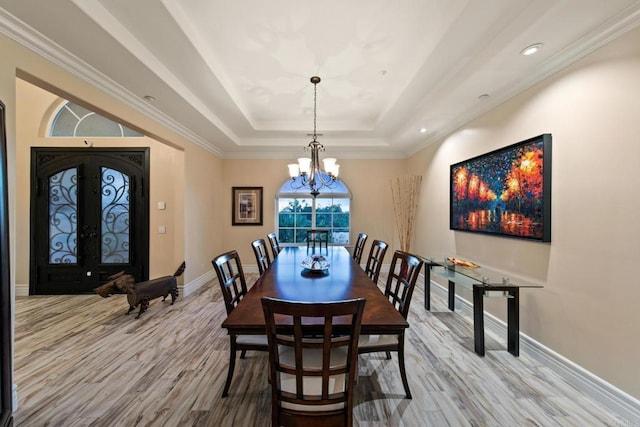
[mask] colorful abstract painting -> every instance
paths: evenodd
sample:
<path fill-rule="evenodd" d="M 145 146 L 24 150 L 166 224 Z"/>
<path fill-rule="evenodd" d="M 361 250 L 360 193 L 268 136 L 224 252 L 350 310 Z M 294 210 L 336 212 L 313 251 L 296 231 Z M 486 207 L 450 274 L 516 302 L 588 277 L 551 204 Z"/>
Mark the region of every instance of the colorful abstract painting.
<path fill-rule="evenodd" d="M 450 229 L 475 232 L 551 242 L 551 134 L 544 134 L 453 165 L 450 170 Z"/>

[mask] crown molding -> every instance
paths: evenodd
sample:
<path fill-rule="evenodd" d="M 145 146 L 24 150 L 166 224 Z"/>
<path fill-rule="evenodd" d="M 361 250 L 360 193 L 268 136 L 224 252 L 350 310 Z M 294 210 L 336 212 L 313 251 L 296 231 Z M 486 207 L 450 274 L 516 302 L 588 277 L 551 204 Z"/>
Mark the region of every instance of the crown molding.
<path fill-rule="evenodd" d="M 181 124 L 153 107 L 105 75 L 20 20 L 2 8 L 0 8 L 0 33 L 5 35 L 19 44 L 51 62 L 94 87 L 106 93 L 121 102 L 174 132 L 194 144 L 218 156 L 223 157 L 224 153 L 204 139 Z"/>
<path fill-rule="evenodd" d="M 413 155 L 453 133 L 473 120 L 494 109 L 505 102 L 564 69 L 601 47 L 640 25 L 640 5 L 636 2 L 589 33 L 580 38 L 545 62 L 526 78 L 512 84 L 503 90 L 492 94 L 487 102 L 469 109 L 456 120 L 452 121 L 450 125 L 429 136 L 421 143 L 416 145 L 407 152 L 407 156 Z"/>

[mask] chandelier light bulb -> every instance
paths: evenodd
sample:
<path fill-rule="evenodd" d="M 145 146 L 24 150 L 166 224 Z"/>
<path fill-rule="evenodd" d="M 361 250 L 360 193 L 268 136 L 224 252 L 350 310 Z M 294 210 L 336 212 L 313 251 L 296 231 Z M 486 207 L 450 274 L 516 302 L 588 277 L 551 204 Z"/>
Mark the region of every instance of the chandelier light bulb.
<path fill-rule="evenodd" d="M 300 174 L 308 174 L 311 170 L 311 158 L 297 158 L 298 162 L 299 170 Z"/>
<path fill-rule="evenodd" d="M 295 179 L 299 174 L 299 165 L 297 164 L 288 164 L 289 174 L 289 176 L 293 179 Z"/>
<path fill-rule="evenodd" d="M 329 174 L 332 174 L 336 164 L 336 159 L 334 158 L 325 158 L 323 161 L 325 171 Z"/>

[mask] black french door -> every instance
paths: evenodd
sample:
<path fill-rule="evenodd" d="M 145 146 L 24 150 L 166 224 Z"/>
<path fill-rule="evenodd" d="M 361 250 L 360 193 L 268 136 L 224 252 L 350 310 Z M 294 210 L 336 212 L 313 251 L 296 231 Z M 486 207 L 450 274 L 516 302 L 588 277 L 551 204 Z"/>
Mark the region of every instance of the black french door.
<path fill-rule="evenodd" d="M 149 153 L 148 148 L 113 149 L 99 148 L 72 149 L 66 148 L 32 148 L 31 247 L 30 294 L 74 294 L 91 292 L 94 288 L 107 281 L 108 276 L 123 270 L 133 275 L 136 281 L 148 280 L 149 240 L 149 203 L 148 199 Z"/>

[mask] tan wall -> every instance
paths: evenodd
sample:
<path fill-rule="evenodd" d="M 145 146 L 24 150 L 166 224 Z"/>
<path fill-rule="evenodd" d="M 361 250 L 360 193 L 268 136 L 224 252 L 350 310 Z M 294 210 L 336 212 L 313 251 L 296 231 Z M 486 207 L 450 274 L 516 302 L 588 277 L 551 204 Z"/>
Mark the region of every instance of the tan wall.
<path fill-rule="evenodd" d="M 149 147 L 150 151 L 150 259 L 149 278 L 157 277 L 173 273 L 184 257 L 183 253 L 173 251 L 176 246 L 183 247 L 184 236 L 182 228 L 176 228 L 176 211 L 178 207 L 175 201 L 177 192 L 182 192 L 184 188 L 175 186 L 176 171 L 183 170 L 183 166 L 175 164 L 184 160 L 182 156 L 176 154 L 176 149 L 147 137 L 141 138 L 87 138 L 94 147 Z M 17 147 L 16 161 L 17 169 L 17 183 L 16 278 L 16 283 L 22 285 L 29 284 L 30 200 L 31 190 L 30 177 L 31 147 L 87 147 L 84 143 L 84 138 L 46 138 L 47 124 L 42 122 L 49 119 L 54 106 L 60 105 L 61 99 L 57 96 L 18 78 L 16 85 Z M 167 234 L 158 234 L 157 230 L 160 225 L 166 226 Z M 157 209 L 158 201 L 166 202 L 166 210 Z M 182 205 L 178 210 L 183 211 Z"/>
<path fill-rule="evenodd" d="M 263 238 L 275 229 L 275 194 L 288 177 L 287 166 L 294 159 L 225 159 L 223 166 L 223 183 L 221 203 L 224 207 L 221 222 L 224 232 L 222 236 L 222 247 L 223 251 L 237 249 L 244 264 L 256 264 L 250 244 L 254 239 Z M 389 251 L 395 250 L 397 238 L 395 231 L 389 179 L 404 174 L 404 160 L 338 159 L 341 165 L 340 176 L 352 193 L 351 212 L 351 237 L 352 245 L 359 231 L 370 235 L 365 250 L 367 254 L 372 239 L 384 240 L 393 246 Z M 231 188 L 235 186 L 262 186 L 264 197 L 264 213 L 263 226 L 231 226 Z"/>
<path fill-rule="evenodd" d="M 186 210 L 185 221 L 186 233 L 189 238 L 186 246 L 187 268 L 192 264 L 200 275 L 187 276 L 184 280 L 193 280 L 212 272 L 211 259 L 221 251 L 222 245 L 220 237 L 224 229 L 222 217 L 224 208 L 229 205 L 230 196 L 222 187 L 222 162 L 219 158 L 212 156 L 204 150 L 196 146 L 191 146 L 185 150 L 186 180 L 184 205 Z"/>
<path fill-rule="evenodd" d="M 170 173 L 159 171 L 165 176 L 153 176 L 152 180 L 159 179 L 164 182 L 172 182 L 175 209 L 171 214 L 173 218 L 166 217 L 166 213 L 157 213 L 158 226 L 161 221 L 174 222 L 166 224 L 168 230 L 175 229 L 174 237 L 162 236 L 159 242 L 168 237 L 174 240 L 173 248 L 168 253 L 158 254 L 159 259 L 186 259 L 187 267 L 184 279 L 186 284 L 211 273 L 210 263 L 203 261 L 219 251 L 221 244 L 214 239 L 203 239 L 203 230 L 210 230 L 212 221 L 218 217 L 220 208 L 215 202 L 199 203 L 214 198 L 214 193 L 221 184 L 221 161 L 219 157 L 191 143 L 163 126 L 77 78 L 32 52 L 23 48 L 4 36 L 0 36 L 0 49 L 3 53 L 3 60 L 0 64 L 0 98 L 7 106 L 7 125 L 9 160 L 12 266 L 12 294 L 15 295 L 16 249 L 16 217 L 18 213 L 15 196 L 16 180 L 16 75 L 41 83 L 50 91 L 62 94 L 72 100 L 80 100 L 94 107 L 95 111 L 129 124 L 157 140 L 178 148 L 171 152 L 163 151 L 163 162 L 171 162 L 177 167 Z M 173 270 L 175 261 L 169 266 L 159 265 L 159 260 L 151 267 L 152 273 Z M 163 189 L 157 198 L 168 198 L 171 191 Z M 29 231 L 23 228 L 19 231 L 23 235 Z M 22 245 L 21 262 L 25 250 Z"/>
<path fill-rule="evenodd" d="M 408 160 L 410 170 L 426 175 L 422 195 L 426 203 L 422 203 L 418 214 L 417 249 L 420 253 L 452 254 L 538 281 L 545 288 L 521 291 L 521 331 L 636 398 L 640 398 L 640 370 L 637 365 L 640 352 L 638 309 L 640 289 L 635 268 L 640 252 L 639 192 L 636 186 L 637 166 L 640 155 L 640 30 L 634 30 L 576 63 L 560 74 L 527 91 Z M 552 242 L 548 244 L 450 231 L 448 227 L 449 203 L 448 177 L 450 164 L 547 132 L 553 134 L 552 209 Z M 494 301 L 492 311 L 504 318 L 503 302 Z"/>

